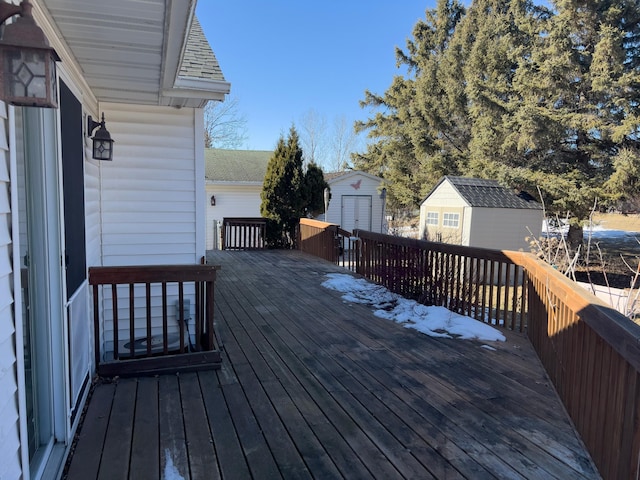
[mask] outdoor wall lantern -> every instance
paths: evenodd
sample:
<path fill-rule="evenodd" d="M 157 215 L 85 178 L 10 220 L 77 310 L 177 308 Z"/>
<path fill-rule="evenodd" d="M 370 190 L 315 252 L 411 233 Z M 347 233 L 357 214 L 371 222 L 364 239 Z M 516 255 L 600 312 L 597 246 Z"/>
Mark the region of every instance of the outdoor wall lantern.
<path fill-rule="evenodd" d="M 4 101 L 14 105 L 53 108 L 58 106 L 56 74 L 56 62 L 61 60 L 54 49 L 50 47 L 44 32 L 35 22 L 32 16 L 32 6 L 28 0 L 23 0 L 19 6 L 0 0 L 0 25 L 14 15 L 21 15 L 15 21 L 5 26 L 0 43 L 0 92 L 2 92 Z"/>
<path fill-rule="evenodd" d="M 210 202 L 211 206 L 215 206 L 216 204 L 216 200 L 215 195 L 212 195 L 210 199 Z"/>
<path fill-rule="evenodd" d="M 102 121 L 98 122 L 94 121 L 90 114 L 87 118 L 87 136 L 90 136 L 97 127 L 98 129 L 92 137 L 93 143 L 93 151 L 92 158 L 98 160 L 112 160 L 113 146 L 114 141 L 105 126 L 105 122 L 104 113 L 102 113 Z"/>

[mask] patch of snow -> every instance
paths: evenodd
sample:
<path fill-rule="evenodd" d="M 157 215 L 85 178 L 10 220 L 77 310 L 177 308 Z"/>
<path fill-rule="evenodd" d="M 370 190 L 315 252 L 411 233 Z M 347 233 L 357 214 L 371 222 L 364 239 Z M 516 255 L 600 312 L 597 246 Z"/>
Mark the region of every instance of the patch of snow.
<path fill-rule="evenodd" d="M 624 239 L 626 238 L 631 239 L 635 238 L 640 237 L 640 232 L 606 229 L 597 225 L 592 227 L 584 227 L 584 237 L 588 239 L 589 233 L 593 239 L 601 239 L 605 238 L 612 239 Z"/>
<path fill-rule="evenodd" d="M 323 287 L 342 292 L 344 301 L 369 305 L 374 309 L 374 315 L 402 324 L 407 328 L 412 328 L 428 335 L 435 337 L 471 339 L 477 339 L 481 341 L 506 341 L 504 335 L 491 326 L 467 316 L 460 315 L 440 306 L 426 306 L 413 300 L 409 300 L 391 292 L 385 288 L 362 279 L 353 277 L 347 274 L 327 274 L 328 279 L 322 283 Z"/>
<path fill-rule="evenodd" d="M 186 480 L 179 472 L 175 466 L 172 459 L 169 449 L 165 449 L 165 468 L 162 476 L 163 480 Z"/>

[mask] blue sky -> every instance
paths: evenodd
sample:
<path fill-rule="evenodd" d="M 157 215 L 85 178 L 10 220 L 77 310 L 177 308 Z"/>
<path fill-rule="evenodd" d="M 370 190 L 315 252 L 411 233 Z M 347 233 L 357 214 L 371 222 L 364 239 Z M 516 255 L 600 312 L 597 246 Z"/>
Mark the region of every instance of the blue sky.
<path fill-rule="evenodd" d="M 396 2 L 376 0 L 326 0 L 322 2 L 309 2 L 302 0 L 243 1 L 199 0 L 196 11 L 206 35 L 218 59 L 227 81 L 231 82 L 231 94 L 238 99 L 240 113 L 246 118 L 248 139 L 245 149 L 272 150 L 281 134 L 286 134 L 293 122 L 299 127 L 305 114 L 312 110 L 332 125 L 335 118 L 343 116 L 352 124 L 355 120 L 369 118 L 369 111 L 358 106 L 366 89 L 382 95 L 398 72 L 395 66 L 395 46 L 404 48 L 416 22 L 423 17 L 425 10 L 435 7 L 435 0 L 403 0 Z"/>

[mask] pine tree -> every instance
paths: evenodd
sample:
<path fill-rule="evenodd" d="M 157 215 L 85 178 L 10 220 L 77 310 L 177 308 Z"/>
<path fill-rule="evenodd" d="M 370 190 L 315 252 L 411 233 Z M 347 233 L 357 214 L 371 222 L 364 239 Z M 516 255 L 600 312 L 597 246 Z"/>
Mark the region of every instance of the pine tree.
<path fill-rule="evenodd" d="M 273 155 L 268 163 L 261 194 L 261 215 L 269 220 L 267 235 L 267 241 L 271 247 L 288 248 L 292 247 L 295 241 L 297 225 L 300 218 L 304 216 L 306 204 L 306 197 L 304 189 L 304 176 L 302 168 L 303 160 L 303 152 L 299 145 L 299 137 L 293 125 L 286 140 L 281 135 Z"/>
<path fill-rule="evenodd" d="M 312 162 L 308 164 L 305 174 L 304 181 L 305 209 L 307 216 L 315 217 L 324 211 L 324 189 L 330 187 L 324 178 L 324 174 L 321 168 L 316 163 Z"/>
<path fill-rule="evenodd" d="M 368 137 L 375 141 L 369 144 L 366 152 L 353 157 L 355 167 L 383 177 L 388 181 L 388 202 L 395 207 L 414 207 L 424 196 L 441 175 L 456 172 L 459 162 L 464 158 L 467 129 L 465 122 L 465 101 L 459 97 L 463 93 L 456 90 L 457 84 L 448 80 L 461 72 L 451 69 L 445 57 L 451 36 L 457 24 L 464 14 L 464 7 L 455 0 L 439 0 L 436 9 L 426 11 L 426 19 L 418 22 L 413 30 L 413 38 L 407 41 L 406 50 L 396 49 L 397 66 L 407 70 L 407 76 L 396 76 L 388 90 L 381 96 L 367 91 L 361 106 L 383 109 L 368 121 L 356 123 L 357 132 L 368 131 Z"/>

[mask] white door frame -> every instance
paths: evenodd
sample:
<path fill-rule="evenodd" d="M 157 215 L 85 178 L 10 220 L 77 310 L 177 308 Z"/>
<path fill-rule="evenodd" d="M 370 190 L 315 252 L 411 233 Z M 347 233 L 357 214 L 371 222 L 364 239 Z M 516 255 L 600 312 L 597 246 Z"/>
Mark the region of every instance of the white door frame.
<path fill-rule="evenodd" d="M 29 215 L 44 221 L 32 225 L 37 230 L 35 239 L 39 252 L 28 252 L 41 269 L 36 273 L 37 290 L 36 301 L 32 303 L 34 314 L 47 329 L 40 341 L 38 366 L 43 372 L 47 393 L 44 399 L 48 404 L 40 406 L 40 414 L 48 421 L 46 445 L 40 448 L 30 465 L 29 459 L 25 401 L 26 395 L 24 360 L 17 358 L 21 422 L 21 436 L 23 471 L 25 478 L 39 478 L 43 476 L 46 467 L 58 468 L 49 461 L 54 452 L 61 457 L 69 435 L 67 416 L 68 408 L 67 359 L 64 299 L 64 274 L 62 262 L 62 245 L 60 150 L 58 132 L 58 111 L 54 109 L 23 108 L 24 125 L 20 130 L 28 141 L 29 151 L 25 153 L 25 161 L 29 162 L 32 173 L 27 177 L 31 187 L 28 192 L 30 207 Z M 21 357 L 24 348 L 21 323 L 22 319 L 16 317 L 16 343 L 18 347 L 17 356 Z M 18 242 L 14 242 L 14 247 L 18 262 L 27 252 L 20 252 Z M 11 134 L 12 149 L 16 149 L 15 130 Z M 20 234 L 15 230 L 14 239 Z"/>

